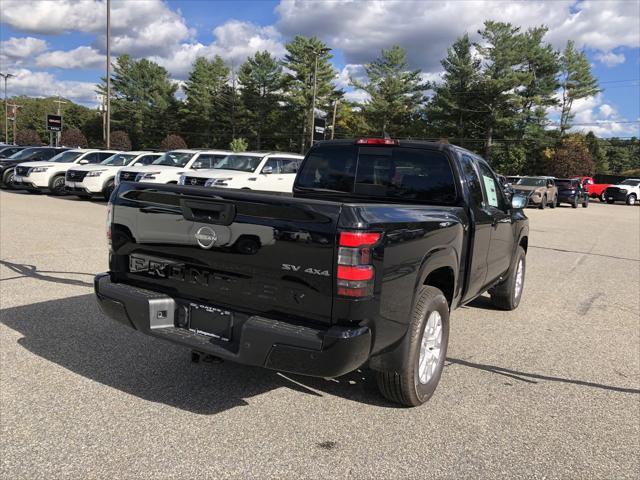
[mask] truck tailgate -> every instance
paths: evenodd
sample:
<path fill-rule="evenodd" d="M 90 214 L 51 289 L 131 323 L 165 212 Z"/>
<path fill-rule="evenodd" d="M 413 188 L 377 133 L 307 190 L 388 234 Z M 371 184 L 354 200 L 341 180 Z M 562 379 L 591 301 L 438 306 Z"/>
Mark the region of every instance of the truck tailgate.
<path fill-rule="evenodd" d="M 273 318 L 300 318 L 324 324 L 330 324 L 334 281 L 336 227 L 341 207 L 339 203 L 229 190 L 196 188 L 171 185 L 152 185 L 122 183 L 113 198 L 112 251 L 110 267 L 115 280 L 128 283 L 190 301 Z"/>

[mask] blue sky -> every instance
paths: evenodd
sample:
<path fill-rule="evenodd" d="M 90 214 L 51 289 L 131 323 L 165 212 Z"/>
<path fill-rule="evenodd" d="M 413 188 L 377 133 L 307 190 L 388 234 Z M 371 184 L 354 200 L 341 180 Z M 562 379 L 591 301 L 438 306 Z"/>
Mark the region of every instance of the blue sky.
<path fill-rule="evenodd" d="M 337 85 L 348 88 L 348 78 L 363 76 L 362 65 L 375 57 L 382 48 L 398 43 L 407 50 L 412 68 L 421 68 L 426 79 L 438 80 L 441 68 L 439 63 L 452 41 L 466 31 L 474 37 L 485 19 L 508 21 L 525 28 L 542 24 L 550 27 L 546 39 L 557 48 L 562 48 L 569 38 L 586 52 L 603 90 L 602 94 L 576 103 L 576 129 L 591 130 L 602 136 L 640 136 L 640 2 L 635 0 L 599 1 L 556 0 L 552 2 L 544 1 L 461 0 L 445 2 L 412 1 L 302 0 L 261 1 L 155 0 L 112 0 L 113 54 L 128 53 L 137 58 L 149 58 L 163 65 L 177 81 L 185 79 L 195 57 L 220 55 L 231 65 L 238 65 L 257 50 L 268 50 L 278 57 L 283 56 L 285 43 L 295 35 L 316 35 L 333 48 Z M 95 84 L 104 73 L 104 44 L 105 0 L 2 0 L 3 11 L 0 35 L 0 70 L 16 74 L 9 82 L 9 95 L 21 94 L 40 96 L 60 94 L 90 106 L 96 105 Z M 361 92 L 349 91 L 351 99 L 364 99 Z"/>

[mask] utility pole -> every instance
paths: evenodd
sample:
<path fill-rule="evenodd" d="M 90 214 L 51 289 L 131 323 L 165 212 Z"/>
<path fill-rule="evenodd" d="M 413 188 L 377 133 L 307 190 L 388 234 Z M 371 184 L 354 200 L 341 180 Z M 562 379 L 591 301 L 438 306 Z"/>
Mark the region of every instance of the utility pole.
<path fill-rule="evenodd" d="M 317 90 L 317 77 L 318 61 L 318 57 L 322 54 L 326 53 L 331 50 L 325 47 L 318 50 L 311 50 L 315 57 L 314 75 L 313 92 L 312 104 L 311 119 L 310 145 L 310 147 L 313 146 L 313 142 L 315 130 L 315 110 Z"/>
<path fill-rule="evenodd" d="M 16 129 L 17 117 L 18 109 L 23 107 L 20 105 L 12 104 L 8 105 L 8 106 L 12 108 L 13 116 L 12 120 L 13 144 L 16 144 L 16 140 L 17 128 Z M 7 119 L 7 125 L 8 123 L 8 117 Z"/>
<path fill-rule="evenodd" d="M 14 77 L 15 75 L 8 73 L 1 73 L 0 71 L 0 76 L 4 78 L 4 92 L 5 114 L 5 143 L 9 144 L 8 143 L 8 108 L 7 87 L 7 81 L 9 77 Z M 14 138 L 14 145 L 15 143 L 15 136 Z"/>
<path fill-rule="evenodd" d="M 57 115 L 61 116 L 61 110 L 60 106 L 61 104 L 65 104 L 68 102 L 60 100 L 60 96 L 58 93 L 57 100 L 54 100 L 54 103 L 57 103 Z M 61 135 L 62 126 L 62 122 L 61 121 L 60 131 L 56 132 L 56 142 L 55 147 L 59 146 L 60 139 Z"/>
<path fill-rule="evenodd" d="M 337 108 L 339 100 L 340 99 L 336 98 L 334 104 L 333 115 L 331 131 L 331 140 L 335 139 L 334 138 L 335 128 L 336 118 Z"/>
<path fill-rule="evenodd" d="M 106 102 L 106 148 L 110 149 L 110 110 L 111 88 L 111 69 L 110 48 L 111 4 L 111 0 L 107 0 L 106 4 L 107 6 L 107 21 L 106 44 L 106 55 L 107 59 L 106 70 L 107 83 Z"/>

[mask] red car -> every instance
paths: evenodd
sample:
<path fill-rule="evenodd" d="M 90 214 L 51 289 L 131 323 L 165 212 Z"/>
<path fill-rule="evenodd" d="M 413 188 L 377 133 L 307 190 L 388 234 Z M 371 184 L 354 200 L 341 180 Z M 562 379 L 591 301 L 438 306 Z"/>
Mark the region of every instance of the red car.
<path fill-rule="evenodd" d="M 608 187 L 612 184 L 596 184 L 592 177 L 573 177 L 580 180 L 582 184 L 586 189 L 589 194 L 590 198 L 598 198 L 603 204 L 606 200 L 604 196 L 604 193 L 607 187 Z"/>

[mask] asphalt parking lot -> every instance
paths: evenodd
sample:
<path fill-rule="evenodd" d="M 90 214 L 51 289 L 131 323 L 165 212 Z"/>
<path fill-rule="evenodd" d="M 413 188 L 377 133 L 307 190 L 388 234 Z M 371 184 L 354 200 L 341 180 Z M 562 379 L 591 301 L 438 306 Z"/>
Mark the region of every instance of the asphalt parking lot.
<path fill-rule="evenodd" d="M 425 406 L 413 409 L 398 408 L 381 398 L 367 370 L 335 380 L 312 379 L 230 364 L 190 364 L 189 351 L 126 329 L 102 316 L 91 293 L 94 273 L 106 270 L 105 203 L 4 191 L 0 193 L 0 374 L 2 477 L 7 479 L 38 478 L 421 478 L 637 478 L 640 461 L 640 208 L 594 202 L 586 209 L 526 210 L 531 222 L 526 283 L 521 307 L 513 312 L 495 311 L 484 297 L 453 313 L 447 365 L 435 396 Z"/>

